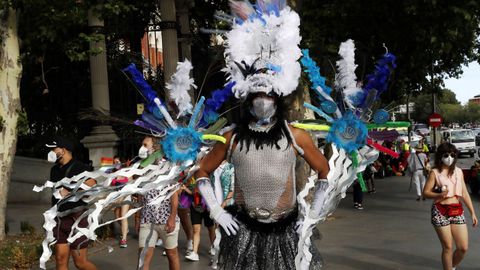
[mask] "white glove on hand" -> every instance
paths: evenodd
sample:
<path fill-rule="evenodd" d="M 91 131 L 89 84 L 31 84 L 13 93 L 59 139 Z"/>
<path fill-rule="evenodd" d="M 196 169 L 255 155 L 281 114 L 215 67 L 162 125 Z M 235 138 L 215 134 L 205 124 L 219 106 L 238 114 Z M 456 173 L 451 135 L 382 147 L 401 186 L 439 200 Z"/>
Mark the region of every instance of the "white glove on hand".
<path fill-rule="evenodd" d="M 327 180 L 325 179 L 319 179 L 316 184 L 316 188 L 313 201 L 312 204 L 312 210 L 310 213 L 310 217 L 312 218 L 316 218 L 320 215 L 324 205 L 326 195 L 326 191 L 329 185 Z"/>
<path fill-rule="evenodd" d="M 215 197 L 213 188 L 208 177 L 203 177 L 198 179 L 197 180 L 197 185 L 200 193 L 204 199 L 207 205 L 210 210 L 210 214 L 211 218 L 215 220 L 225 231 L 229 235 L 236 235 L 239 228 L 238 223 L 231 214 L 224 210 L 220 205 Z"/>
<path fill-rule="evenodd" d="M 214 218 L 218 224 L 222 227 L 229 236 L 232 235 L 236 235 L 237 232 L 239 228 L 239 226 L 237 222 L 232 215 L 223 209 L 219 209 L 221 210 L 219 214 L 218 213 L 218 217 Z"/>

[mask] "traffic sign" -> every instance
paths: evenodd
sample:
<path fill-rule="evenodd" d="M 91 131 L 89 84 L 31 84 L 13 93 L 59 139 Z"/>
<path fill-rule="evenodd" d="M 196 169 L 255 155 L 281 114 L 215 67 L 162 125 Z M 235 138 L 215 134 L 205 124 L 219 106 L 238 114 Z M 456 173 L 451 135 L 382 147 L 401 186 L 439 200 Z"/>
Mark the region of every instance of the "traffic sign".
<path fill-rule="evenodd" d="M 428 122 L 430 126 L 436 128 L 441 126 L 443 120 L 440 114 L 436 113 L 434 113 L 430 115 L 428 119 Z"/>

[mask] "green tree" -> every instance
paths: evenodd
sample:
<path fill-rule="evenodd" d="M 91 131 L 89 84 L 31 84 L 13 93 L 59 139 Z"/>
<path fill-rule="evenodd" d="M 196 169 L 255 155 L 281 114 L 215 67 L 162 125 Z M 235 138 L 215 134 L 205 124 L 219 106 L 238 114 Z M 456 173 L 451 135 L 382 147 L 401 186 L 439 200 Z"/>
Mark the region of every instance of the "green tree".
<path fill-rule="evenodd" d="M 51 123 L 45 126 L 31 125 L 27 130 L 38 129 L 41 133 L 46 129 L 53 133 L 60 132 L 64 128 L 70 132 L 78 132 L 82 130 L 77 124 L 76 114 L 81 103 L 89 97 L 89 87 L 85 85 L 88 69 L 85 62 L 89 55 L 98 52 L 89 50 L 89 42 L 104 35 L 110 40 L 125 32 L 120 31 L 110 32 L 108 24 L 104 33 L 90 32 L 87 26 L 87 13 L 91 10 L 100 14 L 109 22 L 121 21 L 125 25 L 133 24 L 129 19 L 136 18 L 131 14 L 150 14 L 148 8 L 156 6 L 156 1 L 112 0 L 97 1 L 93 0 L 56 0 L 52 1 L 40 0 L 0 0 L 0 91 L 2 92 L 0 106 L 0 118 L 2 118 L 0 152 L 0 241 L 5 235 L 4 231 L 6 202 L 12 162 L 16 151 L 17 131 L 17 121 L 21 110 L 19 97 L 22 66 L 27 67 L 25 71 L 34 71 L 23 76 L 21 84 L 23 89 L 39 89 L 39 95 L 34 92 L 27 93 L 27 96 L 33 97 L 32 104 L 42 103 L 39 97 L 45 97 L 52 91 L 65 92 L 68 99 L 46 97 L 46 101 L 47 105 L 32 114 L 27 111 L 28 116 L 34 118 L 39 111 L 50 117 L 45 123 Z M 56 81 L 71 81 L 70 85 L 48 84 L 46 79 L 48 72 L 55 73 Z M 62 113 L 72 120 L 69 128 L 65 128 L 59 120 Z M 149 17 L 145 16 L 135 21 L 145 24 L 149 21 Z M 69 70 L 70 66 L 74 68 L 77 76 L 73 76 L 64 70 Z M 70 87 L 79 90 L 73 96 Z M 20 118 L 23 124 L 25 119 Z M 78 82 L 74 80 L 81 78 Z"/>
<path fill-rule="evenodd" d="M 480 121 L 480 105 L 472 102 L 470 102 L 464 106 L 465 116 L 464 121 L 461 121 L 461 123 L 479 123 Z"/>
<path fill-rule="evenodd" d="M 464 123 L 464 121 L 466 114 L 462 105 L 458 104 L 440 104 L 440 112 L 444 121 L 442 121 L 446 124 L 455 123 Z"/>
<path fill-rule="evenodd" d="M 438 102 L 441 104 L 459 104 L 461 103 L 457 100 L 456 95 L 452 90 L 445 88 L 438 93 Z"/>
<path fill-rule="evenodd" d="M 444 88 L 439 91 L 437 103 L 437 110 L 443 115 L 449 114 L 448 119 L 449 119 L 448 123 L 456 122 L 459 118 L 459 114 L 454 110 L 463 108 L 460 103 L 456 98 L 455 93 L 448 89 Z M 432 95 L 429 93 L 415 93 L 411 100 L 414 104 L 414 109 L 411 115 L 411 117 L 414 121 L 426 123 L 429 116 L 432 112 Z"/>
<path fill-rule="evenodd" d="M 341 42 L 351 38 L 356 41 L 356 58 L 359 65 L 357 72 L 360 77 L 369 72 L 376 57 L 384 53 L 383 42 L 398 58 L 398 67 L 395 73 L 394 83 L 390 86 L 392 90 L 384 94 L 384 101 L 398 100 L 405 92 L 410 93 L 417 91 L 427 92 L 440 91 L 445 76 L 451 76 L 455 77 L 461 74 L 461 65 L 479 59 L 478 54 L 479 42 L 477 38 L 480 24 L 480 2 L 475 0 L 465 1 L 432 0 L 418 1 L 410 0 L 406 1 L 386 0 L 361 1 L 347 0 L 343 1 L 327 0 L 304 0 L 301 11 L 304 46 L 311 49 L 311 55 L 316 57 L 325 75 L 331 77 L 334 72 L 329 62 L 334 62 L 337 58 L 338 47 Z"/>

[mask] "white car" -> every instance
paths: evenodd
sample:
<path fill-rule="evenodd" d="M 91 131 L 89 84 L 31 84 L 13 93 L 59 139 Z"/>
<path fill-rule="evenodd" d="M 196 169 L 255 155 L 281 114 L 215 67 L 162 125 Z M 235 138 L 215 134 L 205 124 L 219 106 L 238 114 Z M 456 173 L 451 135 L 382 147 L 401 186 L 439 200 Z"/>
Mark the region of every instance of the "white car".
<path fill-rule="evenodd" d="M 417 134 L 413 132 L 410 132 L 410 142 L 408 138 L 408 134 L 406 130 L 405 131 L 401 130 L 396 130 L 398 131 L 400 135 L 397 139 L 397 141 L 405 140 L 403 141 L 408 142 L 410 143 L 408 144 L 412 144 L 413 142 L 417 142 L 418 145 L 418 142 L 423 138 Z"/>

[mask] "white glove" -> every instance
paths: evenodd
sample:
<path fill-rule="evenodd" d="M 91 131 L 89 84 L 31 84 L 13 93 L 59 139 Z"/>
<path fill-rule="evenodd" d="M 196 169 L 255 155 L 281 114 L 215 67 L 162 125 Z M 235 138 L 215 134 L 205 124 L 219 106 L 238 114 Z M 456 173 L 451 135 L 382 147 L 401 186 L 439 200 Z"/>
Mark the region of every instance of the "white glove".
<path fill-rule="evenodd" d="M 315 218 L 319 217 L 321 211 L 324 205 L 326 195 L 326 191 L 329 185 L 327 180 L 325 179 L 319 179 L 316 184 L 316 188 L 313 201 L 312 204 L 312 211 L 310 212 L 310 216 L 311 218 Z"/>
<path fill-rule="evenodd" d="M 204 199 L 207 205 L 210 210 L 210 214 L 211 218 L 215 220 L 225 231 L 229 235 L 236 235 L 239 228 L 238 223 L 231 214 L 224 210 L 220 205 L 215 197 L 213 188 L 208 177 L 203 177 L 198 179 L 197 180 L 197 185 L 200 193 Z"/>
<path fill-rule="evenodd" d="M 239 228 L 239 226 L 237 222 L 231 214 L 224 210 L 225 209 L 220 208 L 220 212 L 216 218 L 214 218 L 218 224 L 222 227 L 229 236 L 232 235 L 236 235 L 237 232 Z"/>

